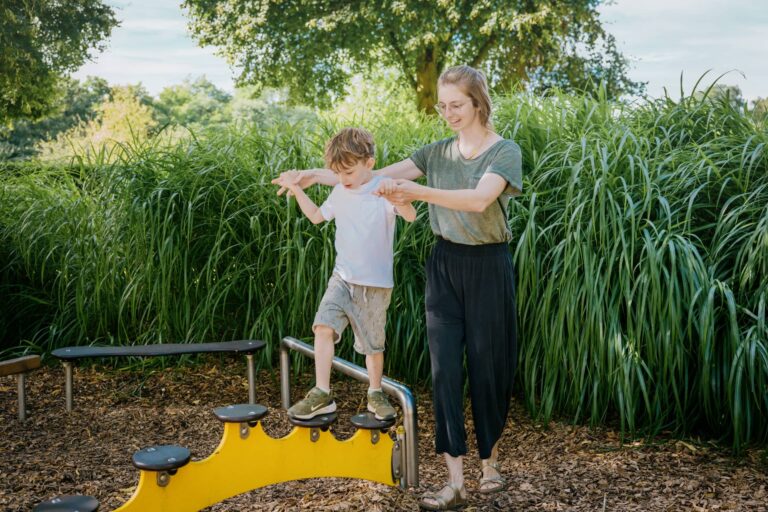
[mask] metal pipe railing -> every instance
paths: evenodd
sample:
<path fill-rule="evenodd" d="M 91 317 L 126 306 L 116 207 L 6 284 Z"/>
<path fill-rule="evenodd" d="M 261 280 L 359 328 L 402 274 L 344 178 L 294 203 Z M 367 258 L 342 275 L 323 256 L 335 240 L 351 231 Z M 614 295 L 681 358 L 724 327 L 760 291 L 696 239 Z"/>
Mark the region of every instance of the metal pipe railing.
<path fill-rule="evenodd" d="M 67 413 L 72 412 L 73 404 L 73 374 L 72 363 L 66 360 L 63 364 L 65 371 L 65 393 L 66 409 Z"/>
<path fill-rule="evenodd" d="M 26 417 L 26 404 L 25 381 L 25 374 L 20 372 L 17 376 L 18 398 L 18 416 L 20 421 L 25 421 Z"/>
<path fill-rule="evenodd" d="M 249 387 L 249 404 L 256 404 L 255 389 L 255 367 L 254 358 L 253 354 L 246 354 L 247 364 L 247 375 Z"/>
<path fill-rule="evenodd" d="M 417 414 L 415 399 L 408 387 L 385 376 L 382 380 L 382 390 L 397 399 L 402 409 L 403 415 L 403 425 L 405 432 L 403 447 L 403 478 L 406 486 L 415 487 L 419 486 L 418 471 L 418 437 Z M 280 348 L 281 396 L 283 408 L 287 409 L 291 406 L 290 391 L 290 349 L 314 360 L 314 347 L 292 337 L 285 337 L 281 342 Z M 369 378 L 366 369 L 338 357 L 333 357 L 332 368 L 343 374 L 365 383 L 369 383 Z"/>

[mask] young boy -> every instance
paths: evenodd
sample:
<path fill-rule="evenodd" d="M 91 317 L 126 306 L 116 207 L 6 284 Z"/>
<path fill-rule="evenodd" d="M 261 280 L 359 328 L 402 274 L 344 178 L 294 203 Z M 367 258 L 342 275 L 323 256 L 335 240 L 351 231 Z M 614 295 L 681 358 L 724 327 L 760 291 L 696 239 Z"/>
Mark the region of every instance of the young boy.
<path fill-rule="evenodd" d="M 304 213 L 314 225 L 324 221 L 336 220 L 336 258 L 333 272 L 313 322 L 316 384 L 303 399 L 289 408 L 288 415 L 301 420 L 336 411 L 330 384 L 330 375 L 335 344 L 348 324 L 352 327 L 355 338 L 354 349 L 364 355 L 370 383 L 367 408 L 380 420 L 395 418 L 396 412 L 381 389 L 384 355 L 386 310 L 389 306 L 393 284 L 393 247 L 396 213 L 410 223 L 417 216 L 413 205 L 394 206 L 383 198 L 373 194 L 387 178 L 372 175 L 375 146 L 370 132 L 355 128 L 342 129 L 326 144 L 324 157 L 327 166 L 337 174 L 340 182 L 321 206 L 316 206 L 300 187 L 279 178 L 271 182 L 289 190 Z"/>

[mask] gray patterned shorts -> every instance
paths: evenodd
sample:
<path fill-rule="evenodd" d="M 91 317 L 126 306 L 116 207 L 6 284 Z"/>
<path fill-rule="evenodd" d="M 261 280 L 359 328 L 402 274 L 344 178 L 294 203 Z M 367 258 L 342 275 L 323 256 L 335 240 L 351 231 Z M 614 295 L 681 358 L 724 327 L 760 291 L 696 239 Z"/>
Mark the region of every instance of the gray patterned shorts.
<path fill-rule="evenodd" d="M 386 312 L 391 300 L 392 288 L 383 288 L 351 284 L 346 282 L 337 274 L 333 273 L 329 281 L 328 286 L 319 306 L 313 322 L 313 332 L 318 325 L 325 325 L 332 328 L 336 335 L 334 341 L 338 342 L 347 325 L 351 325 L 355 337 L 354 348 L 356 352 L 365 355 L 370 355 L 384 351 L 385 337 Z"/>

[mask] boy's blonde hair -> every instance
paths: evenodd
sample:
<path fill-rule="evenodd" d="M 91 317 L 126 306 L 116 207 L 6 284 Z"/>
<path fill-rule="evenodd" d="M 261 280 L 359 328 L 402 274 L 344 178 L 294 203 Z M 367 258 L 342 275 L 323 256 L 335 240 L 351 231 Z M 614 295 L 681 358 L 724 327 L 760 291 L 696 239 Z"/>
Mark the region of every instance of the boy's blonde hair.
<path fill-rule="evenodd" d="M 481 71 L 466 65 L 448 67 L 440 76 L 438 80 L 438 84 L 449 84 L 459 86 L 465 94 L 471 98 L 474 107 L 478 108 L 478 113 L 480 120 L 484 127 L 492 129 L 493 125 L 491 118 L 492 114 L 492 105 L 485 76 Z"/>
<path fill-rule="evenodd" d="M 374 158 L 375 154 L 375 146 L 372 134 L 366 130 L 359 128 L 344 128 L 328 141 L 325 147 L 324 155 L 326 166 L 335 172 L 347 169 L 362 161 L 366 161 L 370 158 Z"/>

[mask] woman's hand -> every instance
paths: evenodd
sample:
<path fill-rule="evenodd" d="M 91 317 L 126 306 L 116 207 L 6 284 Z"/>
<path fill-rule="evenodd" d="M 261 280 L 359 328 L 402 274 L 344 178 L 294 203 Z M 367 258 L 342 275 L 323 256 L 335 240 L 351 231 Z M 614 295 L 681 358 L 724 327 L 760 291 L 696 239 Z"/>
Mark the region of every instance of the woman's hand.
<path fill-rule="evenodd" d="M 396 179 L 394 180 L 387 180 L 389 183 L 382 182 L 377 190 L 375 194 L 383 197 L 396 206 L 402 206 L 420 199 L 419 194 L 422 186 L 406 179 Z"/>
<path fill-rule="evenodd" d="M 302 171 L 293 170 L 281 172 L 279 176 L 270 182 L 281 187 L 276 194 L 281 195 L 287 191 L 290 193 L 290 189 L 294 187 L 300 187 L 301 189 L 305 189 L 315 183 L 315 176 L 313 170 Z"/>

